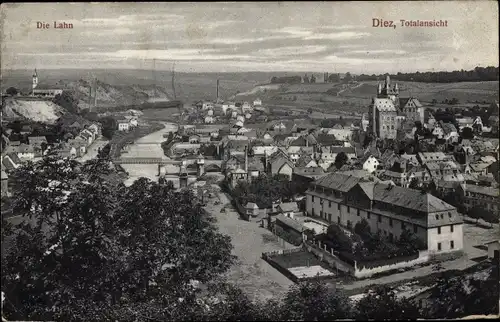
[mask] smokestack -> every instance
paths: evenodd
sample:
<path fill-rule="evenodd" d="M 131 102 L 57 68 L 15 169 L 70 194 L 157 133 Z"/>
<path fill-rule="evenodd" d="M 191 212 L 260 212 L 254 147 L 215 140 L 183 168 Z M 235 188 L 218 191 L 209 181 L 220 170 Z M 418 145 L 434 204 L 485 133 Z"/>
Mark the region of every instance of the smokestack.
<path fill-rule="evenodd" d="M 96 110 L 97 100 L 97 78 L 95 78 L 94 87 L 94 110 Z"/>
<path fill-rule="evenodd" d="M 216 95 L 216 99 L 218 102 L 219 96 L 219 79 L 217 79 Z"/>
<path fill-rule="evenodd" d="M 89 89 L 89 103 L 88 101 L 89 107 L 90 112 L 92 109 L 92 84 L 90 84 Z"/>
<path fill-rule="evenodd" d="M 246 146 L 245 149 L 245 172 L 248 176 L 248 146 Z"/>

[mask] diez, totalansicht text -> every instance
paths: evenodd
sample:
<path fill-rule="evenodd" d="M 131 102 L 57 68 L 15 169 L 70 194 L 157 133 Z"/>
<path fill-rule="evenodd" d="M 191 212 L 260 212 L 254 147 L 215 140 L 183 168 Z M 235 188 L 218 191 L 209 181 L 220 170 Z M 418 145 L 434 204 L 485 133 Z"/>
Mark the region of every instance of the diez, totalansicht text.
<path fill-rule="evenodd" d="M 48 29 L 52 28 L 57 29 L 73 29 L 73 23 L 61 22 L 54 21 L 52 25 L 46 22 L 38 22 L 36 23 L 37 29 Z"/>
<path fill-rule="evenodd" d="M 391 28 L 395 29 L 398 25 L 402 27 L 448 27 L 448 20 L 408 20 L 400 19 L 399 21 L 389 20 L 385 20 L 378 18 L 372 18 L 372 27 L 376 27 Z"/>

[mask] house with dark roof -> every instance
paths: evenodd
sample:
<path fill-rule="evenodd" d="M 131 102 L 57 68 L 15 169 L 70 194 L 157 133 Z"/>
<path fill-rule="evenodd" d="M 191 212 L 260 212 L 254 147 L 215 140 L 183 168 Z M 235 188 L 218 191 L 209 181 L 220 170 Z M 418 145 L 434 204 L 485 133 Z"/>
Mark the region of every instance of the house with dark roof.
<path fill-rule="evenodd" d="M 463 183 L 459 187 L 457 192 L 463 202 L 464 207 L 468 210 L 475 206 L 479 207 L 497 214 L 500 208 L 499 189 L 495 187 L 487 186 L 479 186 L 481 185 Z"/>
<path fill-rule="evenodd" d="M 269 165 L 269 169 L 271 173 L 272 176 L 277 175 L 279 174 L 288 176 L 291 181 L 294 166 L 293 162 L 286 156 L 282 155 L 282 153 L 277 153 L 277 155 L 270 160 Z"/>
<path fill-rule="evenodd" d="M 367 221 L 372 232 L 378 232 L 392 239 L 398 238 L 405 229 L 411 231 L 424 243 L 430 253 L 439 253 L 450 252 L 463 249 L 463 218 L 453 206 L 428 193 L 417 190 L 386 184 L 373 182 L 360 178 L 339 173 L 332 173 L 313 182 L 306 194 L 306 210 L 309 216 L 320 217 L 324 220 L 346 227 L 353 227 L 363 219 Z"/>

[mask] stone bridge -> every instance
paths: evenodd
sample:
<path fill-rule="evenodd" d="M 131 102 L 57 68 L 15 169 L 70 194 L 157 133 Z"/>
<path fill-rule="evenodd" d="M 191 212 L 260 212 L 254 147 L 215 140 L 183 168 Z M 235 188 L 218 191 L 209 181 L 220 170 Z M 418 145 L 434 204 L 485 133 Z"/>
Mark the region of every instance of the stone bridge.
<path fill-rule="evenodd" d="M 184 160 L 184 165 L 196 164 L 198 159 L 174 160 L 159 158 L 143 157 L 145 158 L 137 157 L 121 157 L 112 161 L 116 164 L 146 164 L 169 165 L 182 165 Z M 223 160 L 213 160 L 203 159 L 205 166 L 211 165 L 215 165 L 221 168 Z"/>

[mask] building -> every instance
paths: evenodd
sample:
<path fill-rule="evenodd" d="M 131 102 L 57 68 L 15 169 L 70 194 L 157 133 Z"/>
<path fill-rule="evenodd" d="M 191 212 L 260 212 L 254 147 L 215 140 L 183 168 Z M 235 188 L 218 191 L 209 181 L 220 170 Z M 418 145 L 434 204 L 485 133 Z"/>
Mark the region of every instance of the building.
<path fill-rule="evenodd" d="M 363 164 L 363 170 L 365 170 L 369 173 L 373 173 L 379 167 L 380 163 L 374 156 L 370 155 Z"/>
<path fill-rule="evenodd" d="M 497 240 L 486 243 L 486 245 L 488 249 L 488 257 L 496 259 L 498 261 L 500 258 L 500 242 Z"/>
<path fill-rule="evenodd" d="M 353 227 L 364 218 L 369 224 L 372 232 L 379 232 L 391 239 L 398 238 L 405 229 L 414 233 L 426 246 L 430 253 L 443 253 L 463 249 L 463 219 L 454 207 L 435 197 L 430 194 L 417 190 L 384 184 L 366 181 L 360 178 L 338 173 L 332 173 L 313 182 L 306 194 L 306 211 L 309 216 L 317 216 L 345 227 Z"/>
<path fill-rule="evenodd" d="M 32 77 L 32 96 L 41 97 L 53 98 L 57 95 L 62 95 L 63 91 L 62 89 L 43 89 L 39 87 L 38 77 L 36 69 Z"/>
<path fill-rule="evenodd" d="M 117 122 L 117 126 L 119 131 L 123 131 L 125 132 L 130 130 L 130 124 L 128 120 L 118 120 Z"/>
<path fill-rule="evenodd" d="M 261 102 L 260 98 L 258 98 L 253 101 L 253 106 L 255 107 L 262 106 L 262 100 Z"/>
<path fill-rule="evenodd" d="M 408 98 L 399 98 L 399 108 L 401 113 L 405 116 L 405 120 L 413 124 L 418 121 L 423 125 L 424 121 L 425 109 L 418 99 L 412 97 Z"/>
<path fill-rule="evenodd" d="M 388 98 L 373 98 L 370 107 L 369 113 L 373 135 L 382 139 L 395 139 L 397 134 L 397 111 L 395 106 L 392 100 Z"/>
<path fill-rule="evenodd" d="M 282 203 L 277 205 L 277 209 L 279 213 L 283 214 L 285 216 L 293 219 L 294 217 L 294 213 L 300 212 L 298 206 L 296 202 L 289 202 L 287 203 Z"/>
<path fill-rule="evenodd" d="M 8 176 L 6 172 L 4 170 L 2 165 L 1 170 L 1 178 L 0 176 L 1 182 L 1 195 L 2 197 L 7 196 L 9 195 L 8 178 Z"/>
<path fill-rule="evenodd" d="M 464 207 L 469 210 L 475 206 L 490 211 L 494 213 L 498 213 L 500 201 L 498 197 L 499 197 L 499 191 L 497 188 L 464 183 L 459 186 L 458 190 L 458 194 L 463 202 Z"/>

